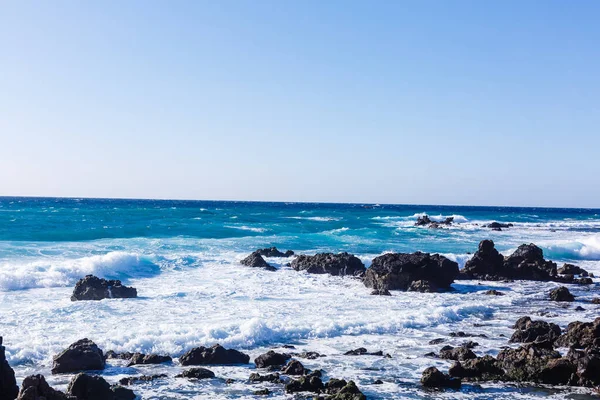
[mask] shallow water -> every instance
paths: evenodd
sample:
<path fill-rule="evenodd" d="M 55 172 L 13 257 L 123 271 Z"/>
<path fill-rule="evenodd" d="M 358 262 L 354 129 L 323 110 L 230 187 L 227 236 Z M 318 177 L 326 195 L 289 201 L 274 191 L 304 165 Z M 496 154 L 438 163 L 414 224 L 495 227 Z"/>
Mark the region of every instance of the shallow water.
<path fill-rule="evenodd" d="M 291 259 L 267 259 L 279 269 L 271 272 L 242 267 L 238 261 L 257 248 L 273 246 L 308 254 L 324 251 L 348 251 L 360 257 L 367 266 L 374 256 L 391 251 L 412 252 L 417 250 L 442 253 L 463 265 L 482 238 L 491 238 L 505 255 L 522 243 L 534 242 L 556 263 L 573 262 L 600 276 L 600 210 L 274 203 L 0 198 L 0 334 L 19 380 L 31 373 L 45 373 L 51 384 L 64 389 L 71 376 L 50 376 L 51 357 L 79 338 L 89 337 L 106 350 L 168 353 L 176 357 L 194 346 L 219 344 L 248 352 L 252 358 L 271 348 L 292 343 L 298 352 L 308 350 L 328 355 L 316 360 L 300 360 L 309 368 L 324 368 L 327 377 L 354 379 L 369 399 L 424 398 L 587 398 L 591 392 L 587 389 L 527 387 L 489 384 L 464 386 L 462 391 L 426 392 L 417 385 L 423 368 L 434 365 L 446 371 L 451 362 L 426 358 L 422 355 L 446 344 L 460 344 L 469 338 L 448 338 L 449 332 L 461 331 L 486 334 L 489 338 L 474 338 L 481 345 L 473 350 L 479 355 L 496 354 L 512 333 L 511 324 L 522 315 L 538 315 L 563 327 L 573 320 L 591 320 L 598 315 L 598 306 L 584 302 L 598 295 L 598 285 L 569 286 L 578 302 L 565 306 L 544 300 L 556 283 L 459 281 L 451 293 L 427 294 L 394 292 L 392 297 L 369 296 L 370 291 L 356 279 L 302 274 L 283 265 Z M 287 398 L 279 385 L 246 383 L 251 365 L 238 367 L 213 367 L 218 378 L 196 383 L 174 378 L 131 386 L 144 399 L 214 398 L 219 399 L 253 398 L 252 391 L 268 386 L 274 393 L 270 398 Z M 120 279 L 138 289 L 139 299 L 71 302 L 69 298 L 76 280 L 89 273 L 103 277 Z M 103 375 L 112 383 L 124 376 L 165 372 L 172 376 L 181 368 L 176 365 L 125 367 L 121 361 L 111 360 Z M 423 212 L 440 219 L 454 214 L 456 223 L 449 229 L 436 230 L 414 226 L 415 218 Z M 360 347 L 391 354 L 392 358 L 341 355 L 347 350 Z M 481 226 L 490 221 L 513 222 L 516 226 L 497 233 Z M 506 296 L 486 296 L 481 293 L 491 287 L 507 292 Z M 447 337 L 445 344 L 427 345 L 431 338 Z M 224 384 L 226 378 L 237 379 L 233 385 Z M 384 385 L 372 385 L 375 379 L 384 380 Z M 580 304 L 586 311 L 573 311 Z"/>

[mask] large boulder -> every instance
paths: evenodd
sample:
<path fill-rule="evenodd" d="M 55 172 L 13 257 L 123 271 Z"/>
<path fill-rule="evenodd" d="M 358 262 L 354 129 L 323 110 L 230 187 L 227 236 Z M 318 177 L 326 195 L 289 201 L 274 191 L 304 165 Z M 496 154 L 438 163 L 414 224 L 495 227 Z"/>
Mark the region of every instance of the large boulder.
<path fill-rule="evenodd" d="M 591 322 L 583 322 L 577 321 L 569 323 L 566 332 L 557 339 L 555 343 L 557 347 L 591 348 L 600 348 L 600 317 Z"/>
<path fill-rule="evenodd" d="M 457 263 L 446 258 L 438 254 L 433 254 L 417 252 L 412 254 L 404 253 L 389 253 L 375 258 L 365 274 L 364 283 L 366 287 L 377 289 L 404 290 L 408 290 L 413 282 L 418 281 L 425 281 L 429 283 L 420 285 L 417 287 L 436 287 L 442 289 L 449 289 L 454 280 L 458 275 L 459 271 Z"/>
<path fill-rule="evenodd" d="M 285 253 L 280 251 L 275 247 L 269 247 L 271 248 L 260 249 L 255 252 L 264 257 L 290 257 L 294 255 L 294 252 L 288 249 Z"/>
<path fill-rule="evenodd" d="M 80 373 L 74 377 L 69 384 L 67 390 L 67 394 L 75 397 L 79 400 L 132 400 L 136 397 L 133 391 L 119 386 L 112 386 L 105 380 L 99 376 Z"/>
<path fill-rule="evenodd" d="M 560 287 L 555 289 L 551 291 L 549 295 L 550 299 L 550 300 L 560 302 L 570 302 L 574 301 L 575 298 L 566 287 L 562 286 Z"/>
<path fill-rule="evenodd" d="M 165 356 L 156 354 L 150 354 L 134 353 L 130 359 L 128 366 L 138 365 L 151 364 L 159 364 L 172 361 L 172 359 L 169 355 Z"/>
<path fill-rule="evenodd" d="M 443 359 L 453 360 L 458 361 L 463 361 L 477 358 L 474 352 L 465 346 L 454 347 L 450 346 L 445 346 L 440 352 L 439 356 Z"/>
<path fill-rule="evenodd" d="M 557 270 L 558 275 L 559 274 L 566 275 L 579 275 L 585 277 L 589 276 L 589 273 L 584 269 L 578 266 L 571 264 L 565 263 L 562 267 Z"/>
<path fill-rule="evenodd" d="M 421 383 L 424 386 L 430 388 L 435 388 L 439 389 L 444 388 L 448 388 L 457 389 L 461 387 L 461 380 L 459 379 L 450 377 L 449 375 L 441 372 L 435 367 L 429 367 L 424 370 L 422 374 Z"/>
<path fill-rule="evenodd" d="M 451 366 L 448 372 L 449 376 L 462 379 L 477 380 L 500 380 L 504 374 L 503 370 L 499 366 L 497 360 L 491 356 L 487 355 L 486 356 L 458 361 Z"/>
<path fill-rule="evenodd" d="M 266 353 L 259 355 L 254 361 L 257 368 L 267 368 L 273 366 L 279 367 L 284 365 L 291 357 L 289 354 L 283 353 L 278 353 L 272 350 L 271 350 Z"/>
<path fill-rule="evenodd" d="M 365 266 L 359 258 L 346 252 L 337 254 L 329 253 L 320 253 L 313 256 L 303 255 L 298 256 L 291 262 L 291 266 L 294 270 L 317 274 L 329 274 L 339 276 L 343 276 L 347 275 L 354 276 L 362 276 L 365 272 Z"/>
<path fill-rule="evenodd" d="M 252 252 L 249 256 L 245 258 L 240 261 L 241 264 L 250 267 L 257 268 L 261 268 L 270 271 L 276 271 L 276 268 L 267 263 L 263 258 L 258 252 Z"/>
<path fill-rule="evenodd" d="M 217 344 L 209 348 L 202 346 L 190 350 L 179 358 L 179 362 L 184 366 L 193 365 L 224 365 L 247 364 L 249 363 L 250 357 L 243 353 L 233 349 L 224 349 L 221 345 Z"/>
<path fill-rule="evenodd" d="M 527 344 L 516 349 L 511 348 L 507 348 L 500 351 L 497 357 L 498 364 L 504 371 L 506 380 L 518 382 L 542 382 L 542 372 L 550 360 L 562 358 L 560 353 L 552 349 L 552 344 L 548 345 L 539 346 L 535 344 Z"/>
<path fill-rule="evenodd" d="M 72 301 L 85 300 L 100 300 L 110 298 L 137 298 L 137 291 L 135 288 L 122 285 L 121 280 L 106 280 L 92 275 L 88 275 L 76 283 L 71 299 Z"/>
<path fill-rule="evenodd" d="M 72 344 L 64 351 L 54 357 L 52 371 L 53 374 L 75 372 L 93 370 L 103 370 L 105 367 L 105 359 L 102 350 L 91 340 L 84 338 Z"/>
<path fill-rule="evenodd" d="M 64 393 L 54 389 L 47 383 L 43 375 L 34 375 L 26 377 L 23 381 L 17 400 L 67 400 L 76 399 L 75 397 L 69 396 Z"/>
<path fill-rule="evenodd" d="M 192 368 L 184 371 L 180 374 L 175 377 L 179 377 L 191 379 L 210 379 L 215 377 L 215 373 L 205 368 L 198 367 L 196 368 Z"/>
<path fill-rule="evenodd" d="M 300 361 L 295 360 L 291 360 L 281 370 L 283 374 L 290 375 L 304 375 L 308 372 L 307 371 L 306 369 Z"/>
<path fill-rule="evenodd" d="M 346 382 L 345 380 L 332 378 L 325 385 L 325 392 L 331 396 L 326 397 L 326 400 L 366 400 L 367 398 L 359 389 L 353 381 Z"/>
<path fill-rule="evenodd" d="M 320 393 L 324 390 L 324 386 L 321 378 L 317 376 L 306 375 L 302 376 L 296 380 L 293 380 L 284 386 L 287 393 L 308 392 Z"/>
<path fill-rule="evenodd" d="M 466 262 L 462 272 L 470 278 L 483 279 L 487 279 L 491 277 L 502 276 L 504 273 L 504 258 L 495 248 L 493 240 L 484 240 L 479 243 L 478 250 L 474 253 L 473 257 Z"/>
<path fill-rule="evenodd" d="M 515 325 L 516 330 L 509 341 L 513 343 L 549 342 L 553 343 L 561 334 L 561 330 L 559 326 L 553 323 L 549 323 L 541 320 L 534 321 L 529 317 L 521 317 Z"/>
<path fill-rule="evenodd" d="M 15 375 L 14 370 L 10 366 L 7 361 L 5 352 L 5 348 L 2 344 L 3 340 L 0 335 L 0 400 L 14 400 L 17 396 L 19 392 L 19 389 L 16 383 Z"/>

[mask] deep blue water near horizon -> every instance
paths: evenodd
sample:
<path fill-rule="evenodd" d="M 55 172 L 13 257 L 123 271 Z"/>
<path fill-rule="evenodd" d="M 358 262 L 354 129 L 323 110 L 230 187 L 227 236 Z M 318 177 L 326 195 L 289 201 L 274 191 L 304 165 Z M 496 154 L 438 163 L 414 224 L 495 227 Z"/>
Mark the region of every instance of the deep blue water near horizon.
<path fill-rule="evenodd" d="M 520 316 L 538 314 L 564 328 L 574 319 L 590 320 L 596 317 L 599 309 L 588 301 L 598 294 L 598 284 L 569 287 L 586 310 L 574 314 L 571 308 L 547 303 L 546 294 L 556 283 L 522 282 L 513 283 L 460 281 L 454 284 L 455 292 L 435 294 L 395 293 L 390 297 L 369 296 L 370 291 L 355 279 L 301 274 L 284 265 L 291 259 L 267 260 L 278 269 L 275 273 L 243 267 L 238 262 L 254 249 L 272 246 L 305 254 L 346 251 L 358 256 L 367 265 L 381 253 L 422 251 L 442 254 L 464 265 L 482 239 L 492 239 L 500 251 L 507 255 L 522 243 L 535 243 L 543 249 L 545 257 L 559 263 L 572 262 L 600 276 L 600 209 L 266 202 L 0 197 L 0 333 L 19 380 L 32 372 L 47 375 L 52 385 L 64 389 L 70 377 L 49 375 L 53 355 L 81 337 L 88 336 L 105 350 L 165 353 L 177 357 L 194 346 L 218 343 L 246 351 L 253 357 L 273 347 L 293 343 L 301 351 L 320 351 L 329 357 L 301 361 L 310 368 L 323 368 L 329 376 L 355 380 L 370 399 L 433 398 L 418 386 L 421 370 L 433 364 L 446 371 L 448 361 L 427 359 L 421 355 L 433 350 L 428 341 L 459 330 L 470 331 L 476 328 L 490 337 L 482 340 L 475 353 L 495 355 L 512 333 L 511 324 Z M 233 377 L 238 383 L 227 386 L 217 379 L 195 384 L 172 377 L 179 365 L 130 367 L 111 360 L 104 376 L 112 383 L 121 377 L 139 374 L 166 373 L 170 378 L 131 387 L 143 398 L 164 400 L 195 398 L 235 399 L 252 398 L 252 390 L 268 387 L 277 399 L 288 398 L 279 385 L 248 385 L 249 367 L 216 367 L 217 377 Z M 138 288 L 140 299 L 70 302 L 73 284 L 87 274 L 121 280 Z M 461 392 L 446 393 L 443 398 L 564 398 L 565 394 L 590 393 L 588 389 L 547 389 L 486 384 L 466 386 Z M 454 216 L 454 224 L 441 230 L 415 226 L 416 218 L 424 213 L 437 220 Z M 390 352 L 392 359 L 342 357 L 346 350 L 359 347 Z M 494 220 L 515 225 L 497 232 L 484 226 Z M 492 288 L 506 292 L 505 296 L 481 296 L 481 291 Z M 370 385 L 374 379 L 383 379 L 384 385 Z"/>

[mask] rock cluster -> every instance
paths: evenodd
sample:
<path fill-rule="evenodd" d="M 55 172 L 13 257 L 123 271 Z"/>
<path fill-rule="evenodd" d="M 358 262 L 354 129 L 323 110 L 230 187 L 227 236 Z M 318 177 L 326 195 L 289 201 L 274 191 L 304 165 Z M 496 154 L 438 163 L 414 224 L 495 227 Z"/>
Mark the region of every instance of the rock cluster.
<path fill-rule="evenodd" d="M 137 291 L 135 288 L 122 285 L 121 280 L 106 280 L 92 275 L 88 275 L 76 283 L 71 299 L 72 301 L 87 300 L 100 300 L 110 298 L 137 298 Z"/>
<path fill-rule="evenodd" d="M 363 276 L 366 269 L 361 260 L 355 256 L 345 252 L 337 254 L 329 253 L 320 253 L 313 256 L 301 255 L 295 258 L 290 265 L 294 270 L 317 274 L 329 274 L 337 276 Z"/>

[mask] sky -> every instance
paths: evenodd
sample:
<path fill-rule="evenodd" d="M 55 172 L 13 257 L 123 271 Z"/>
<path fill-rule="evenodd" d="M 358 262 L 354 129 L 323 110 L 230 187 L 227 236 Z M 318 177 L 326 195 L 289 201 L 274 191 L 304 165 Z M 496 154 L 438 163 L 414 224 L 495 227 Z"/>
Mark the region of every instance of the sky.
<path fill-rule="evenodd" d="M 0 1 L 0 195 L 290 201 L 586 207 L 600 207 L 600 1 L 593 0 L 419 1 L 254 0 L 184 1 Z"/>

